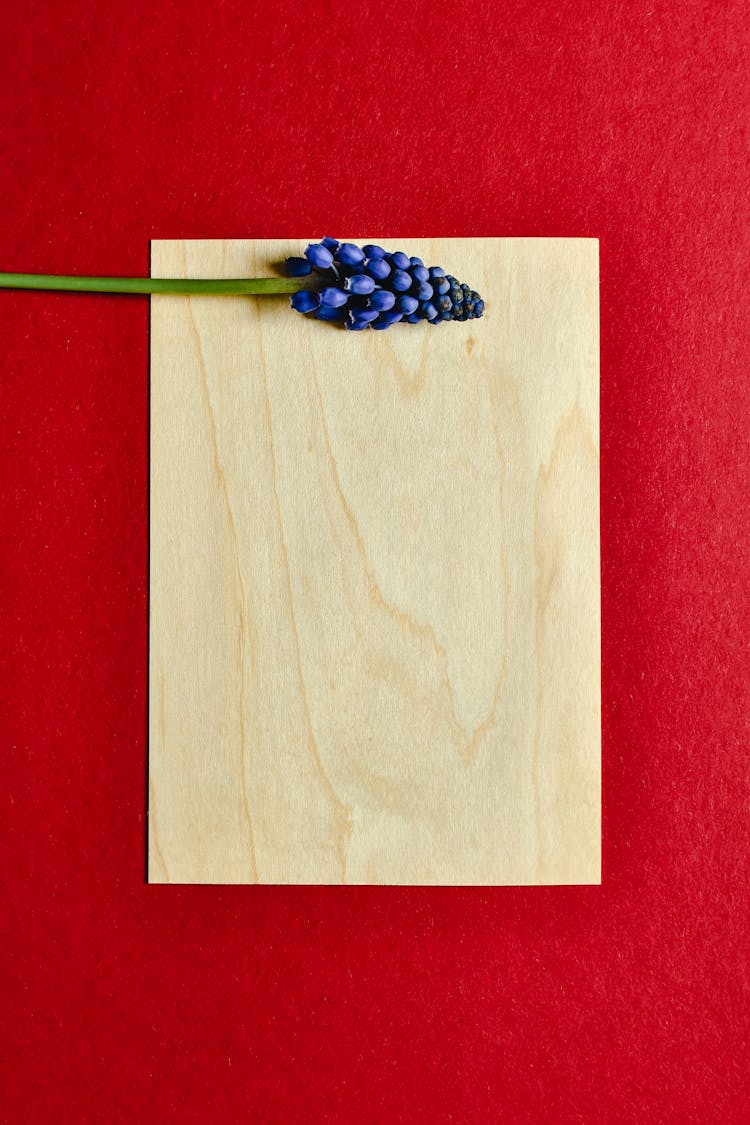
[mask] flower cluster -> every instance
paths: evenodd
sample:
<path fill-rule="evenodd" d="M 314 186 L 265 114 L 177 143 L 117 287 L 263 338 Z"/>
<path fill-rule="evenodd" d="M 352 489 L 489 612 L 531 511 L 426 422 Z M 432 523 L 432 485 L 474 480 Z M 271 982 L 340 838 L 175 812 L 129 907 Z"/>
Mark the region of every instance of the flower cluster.
<path fill-rule="evenodd" d="M 352 243 L 342 243 L 332 238 L 324 238 L 321 242 L 308 245 L 304 256 L 286 259 L 286 272 L 293 277 L 307 277 L 314 271 L 329 283 L 320 288 L 301 288 L 291 299 L 292 307 L 299 312 L 342 324 L 349 330 L 385 329 L 400 321 L 412 324 L 422 321 L 434 324 L 452 320 L 461 321 L 482 317 L 485 303 L 476 292 L 438 266 L 426 267 L 420 258 L 397 251 L 392 253 L 373 243 L 360 247 Z"/>

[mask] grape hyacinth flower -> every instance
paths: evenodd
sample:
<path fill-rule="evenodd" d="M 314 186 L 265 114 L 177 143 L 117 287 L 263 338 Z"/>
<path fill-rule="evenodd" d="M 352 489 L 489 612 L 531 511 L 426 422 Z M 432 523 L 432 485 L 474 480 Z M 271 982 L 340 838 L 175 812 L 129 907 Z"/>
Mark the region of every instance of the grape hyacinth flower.
<path fill-rule="evenodd" d="M 385 329 L 399 322 L 414 324 L 423 321 L 433 325 L 448 321 L 465 321 L 483 316 L 484 302 L 478 293 L 439 266 L 427 267 L 420 258 L 372 244 L 361 247 L 328 237 L 308 245 L 303 256 L 289 257 L 284 265 L 288 277 L 229 279 L 176 279 L 0 273 L 0 288 L 102 293 L 196 295 L 291 295 L 291 308 L 300 314 L 342 325 L 350 330 Z"/>
<path fill-rule="evenodd" d="M 287 258 L 286 271 L 291 277 L 305 277 L 315 273 L 327 282 L 318 301 L 308 295 L 314 291 L 307 287 L 300 289 L 291 300 L 292 306 L 298 312 L 342 324 L 349 330 L 384 329 L 400 321 L 413 324 L 423 321 L 435 325 L 449 320 L 462 321 L 482 317 L 485 303 L 478 293 L 437 266 L 429 268 L 417 257 L 410 257 L 402 251 L 390 252 L 374 243 L 359 247 L 352 243 L 341 243 L 331 237 L 308 245 L 303 258 Z M 336 297 L 326 298 L 327 293 Z"/>

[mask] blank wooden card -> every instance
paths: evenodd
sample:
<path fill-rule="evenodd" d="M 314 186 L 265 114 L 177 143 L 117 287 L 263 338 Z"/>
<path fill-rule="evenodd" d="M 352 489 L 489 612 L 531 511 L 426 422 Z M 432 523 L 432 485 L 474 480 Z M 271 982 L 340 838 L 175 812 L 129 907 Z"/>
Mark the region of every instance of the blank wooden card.
<path fill-rule="evenodd" d="M 152 298 L 151 336 L 149 880 L 156 883 L 539 884 L 600 882 L 600 624 L 598 398 L 598 243 L 581 239 L 377 239 L 449 270 L 483 294 L 487 310 L 482 320 L 349 333 L 290 311 L 288 298 Z M 154 276 L 231 277 L 272 275 L 275 263 L 301 251 L 304 241 L 158 241 L 151 244 Z"/>

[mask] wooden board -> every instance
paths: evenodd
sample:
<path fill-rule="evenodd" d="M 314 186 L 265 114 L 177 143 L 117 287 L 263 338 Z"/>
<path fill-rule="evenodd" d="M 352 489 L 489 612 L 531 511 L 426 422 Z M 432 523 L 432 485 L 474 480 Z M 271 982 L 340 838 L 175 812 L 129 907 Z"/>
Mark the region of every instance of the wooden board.
<path fill-rule="evenodd" d="M 598 242 L 572 239 L 379 239 L 448 269 L 484 294 L 486 318 L 463 324 L 399 326 L 384 332 L 346 333 L 291 312 L 286 298 L 153 298 L 151 320 L 150 730 L 149 880 L 156 883 L 593 884 L 600 881 L 600 637 L 598 397 Z M 158 241 L 151 244 L 154 276 L 259 276 L 304 244 L 296 241 Z"/>

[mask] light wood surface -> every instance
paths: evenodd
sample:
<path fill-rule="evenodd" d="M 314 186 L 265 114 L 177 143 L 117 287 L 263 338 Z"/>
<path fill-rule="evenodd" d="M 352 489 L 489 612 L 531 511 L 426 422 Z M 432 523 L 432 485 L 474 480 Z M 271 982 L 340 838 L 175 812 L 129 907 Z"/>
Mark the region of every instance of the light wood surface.
<path fill-rule="evenodd" d="M 594 884 L 600 880 L 600 653 L 598 382 L 598 243 L 594 240 L 493 239 L 379 240 L 442 265 L 484 295 L 485 319 L 463 324 L 397 326 L 385 332 L 346 333 L 291 312 L 286 298 L 152 298 L 151 404 L 149 880 L 156 883 Z M 261 276 L 305 241 L 157 241 L 152 244 L 153 276 Z"/>

